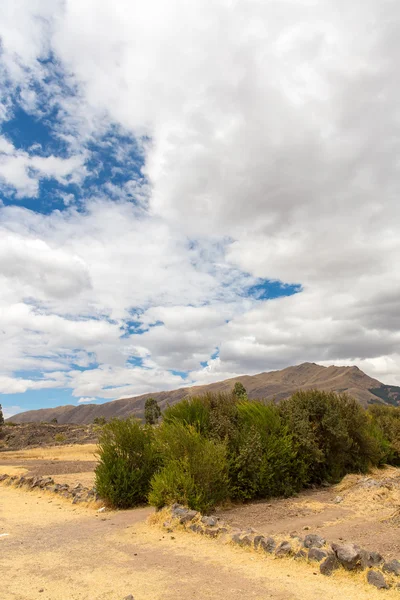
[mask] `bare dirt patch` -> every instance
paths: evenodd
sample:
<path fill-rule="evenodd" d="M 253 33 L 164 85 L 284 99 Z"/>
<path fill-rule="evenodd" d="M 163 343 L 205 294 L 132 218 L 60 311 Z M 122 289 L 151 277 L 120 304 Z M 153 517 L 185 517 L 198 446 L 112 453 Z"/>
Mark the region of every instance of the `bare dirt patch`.
<path fill-rule="evenodd" d="M 318 533 L 331 542 L 353 542 L 371 551 L 376 550 L 388 558 L 400 558 L 400 522 L 396 522 L 396 514 L 400 507 L 400 469 L 389 468 L 381 470 L 375 470 L 368 476 L 348 475 L 339 485 L 324 489 L 303 491 L 297 498 L 275 499 L 265 502 L 251 503 L 218 511 L 217 515 L 232 525 L 242 528 L 253 527 L 265 535 L 279 535 L 286 536 L 296 533 L 304 536 L 305 527 Z"/>
<path fill-rule="evenodd" d="M 212 540 L 195 538 L 190 534 L 178 531 L 168 534 L 148 525 L 145 521 L 152 509 L 98 513 L 75 507 L 9 487 L 0 487 L 0 534 L 10 534 L 0 538 L 1 598 L 7 600 L 121 600 L 130 593 L 137 600 L 185 600 L 189 598 L 201 600 L 241 600 L 245 598 L 256 600 L 306 600 L 322 597 L 326 600 L 349 598 L 353 600 L 375 600 L 382 597 L 381 593 L 359 580 L 339 571 L 330 578 L 326 578 L 307 566 L 288 559 L 265 558 L 230 546 L 222 546 Z M 398 597 L 398 592 L 390 591 L 383 595 L 388 600 Z"/>

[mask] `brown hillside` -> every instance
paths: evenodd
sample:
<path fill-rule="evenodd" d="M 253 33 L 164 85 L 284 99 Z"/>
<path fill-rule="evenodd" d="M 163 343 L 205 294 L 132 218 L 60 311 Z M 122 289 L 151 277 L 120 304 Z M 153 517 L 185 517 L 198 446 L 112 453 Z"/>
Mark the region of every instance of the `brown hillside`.
<path fill-rule="evenodd" d="M 157 399 L 162 409 L 168 404 L 174 404 L 189 395 L 202 394 L 209 392 L 229 392 L 236 381 L 242 382 L 251 399 L 263 398 L 280 400 L 289 396 L 299 389 L 317 389 L 339 393 L 346 392 L 355 398 L 365 407 L 371 403 L 400 405 L 400 388 L 386 385 L 368 376 L 355 366 L 351 367 L 321 366 L 314 363 L 305 363 L 300 365 L 277 371 L 263 373 L 251 376 L 242 376 L 203 386 L 196 386 L 165 392 L 160 392 L 108 402 L 100 405 L 66 406 L 25 412 L 14 416 L 11 420 L 18 423 L 49 421 L 56 417 L 59 424 L 68 423 L 91 424 L 95 417 L 103 416 L 108 419 L 114 417 L 126 417 L 133 414 L 142 417 L 145 400 L 151 396 Z"/>

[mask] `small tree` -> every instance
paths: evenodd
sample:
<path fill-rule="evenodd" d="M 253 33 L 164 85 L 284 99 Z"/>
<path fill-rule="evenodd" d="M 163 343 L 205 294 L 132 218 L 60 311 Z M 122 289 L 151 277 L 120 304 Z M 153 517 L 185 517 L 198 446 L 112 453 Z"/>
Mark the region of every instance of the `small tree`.
<path fill-rule="evenodd" d="M 100 417 L 95 417 L 93 421 L 93 424 L 101 426 L 104 426 L 106 423 L 106 418 L 103 416 L 98 416 Z"/>
<path fill-rule="evenodd" d="M 4 418 L 1 403 L 0 406 L 0 426 L 4 425 Z"/>
<path fill-rule="evenodd" d="M 157 402 L 154 398 L 150 397 L 145 402 L 145 420 L 147 425 L 152 425 L 156 424 L 158 420 L 161 415 L 161 410 Z"/>
<path fill-rule="evenodd" d="M 51 424 L 58 424 L 58 422 L 57 418 L 54 418 L 51 420 Z"/>
<path fill-rule="evenodd" d="M 237 399 L 240 400 L 247 400 L 247 392 L 245 388 L 241 382 L 236 382 L 234 386 L 233 392 Z"/>

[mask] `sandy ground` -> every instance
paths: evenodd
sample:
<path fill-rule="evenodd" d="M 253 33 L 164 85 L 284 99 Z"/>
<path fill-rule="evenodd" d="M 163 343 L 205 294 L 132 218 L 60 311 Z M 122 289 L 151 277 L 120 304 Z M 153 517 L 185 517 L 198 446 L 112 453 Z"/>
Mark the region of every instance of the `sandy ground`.
<path fill-rule="evenodd" d="M 297 498 L 281 499 L 273 499 L 267 502 L 251 503 L 219 511 L 217 514 L 231 525 L 244 528 L 250 526 L 267 535 L 280 534 L 284 536 L 296 533 L 304 536 L 308 527 L 311 532 L 317 532 L 331 542 L 343 543 L 352 542 L 372 551 L 378 551 L 387 559 L 400 558 L 400 519 L 396 520 L 391 519 L 392 515 L 400 509 L 400 469 L 388 468 L 381 470 L 374 470 L 369 476 L 349 475 L 339 484 L 329 488 L 302 492 Z M 339 497 L 340 503 L 335 502 Z"/>
<path fill-rule="evenodd" d="M 350 599 L 354 600 L 382 598 L 382 594 L 365 584 L 360 578 L 339 572 L 331 578 L 324 577 L 310 566 L 287 559 L 266 558 L 259 555 L 179 531 L 167 534 L 145 521 L 151 510 L 143 509 L 98 514 L 86 509 L 60 503 L 47 495 L 4 486 L 0 486 L 0 596 L 2 600 L 121 600 L 131 593 L 136 600 L 161 600 L 212 599 L 241 600 L 245 598 L 257 600 L 308 600 L 322 597 L 326 600 Z M 384 593 L 386 599 L 399 598 L 398 592 L 392 591 Z"/>

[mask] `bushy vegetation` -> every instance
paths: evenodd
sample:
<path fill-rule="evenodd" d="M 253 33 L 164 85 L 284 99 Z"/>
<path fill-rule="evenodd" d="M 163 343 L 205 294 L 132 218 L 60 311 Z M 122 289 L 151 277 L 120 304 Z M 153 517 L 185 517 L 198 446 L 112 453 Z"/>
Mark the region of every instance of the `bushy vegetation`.
<path fill-rule="evenodd" d="M 99 462 L 95 473 L 96 479 L 95 484 L 98 494 L 111 505 L 118 508 L 126 508 L 146 502 L 150 488 L 150 481 L 158 466 L 158 458 L 154 442 L 154 433 L 151 427 L 144 426 L 137 420 L 133 418 L 123 420 L 113 419 L 104 425 L 101 431 L 98 448 Z"/>
<path fill-rule="evenodd" d="M 100 463 L 96 471 L 96 483 L 99 494 L 115 506 L 125 507 L 148 501 L 157 508 L 178 501 L 196 510 L 205 511 L 228 499 L 247 500 L 293 494 L 308 485 L 337 481 L 347 473 L 367 471 L 370 467 L 387 463 L 400 465 L 400 409 L 376 405 L 365 411 L 356 401 L 345 394 L 339 395 L 314 390 L 299 392 L 278 404 L 248 400 L 246 390 L 236 385 L 231 394 L 208 394 L 204 396 L 188 398 L 165 410 L 162 423 L 155 428 L 133 419 L 122 421 L 114 420 L 103 427 L 99 448 Z"/>
<path fill-rule="evenodd" d="M 3 424 L 4 426 L 4 418 L 1 403 L 0 405 L 0 428 Z"/>
<path fill-rule="evenodd" d="M 145 400 L 145 422 L 149 425 L 153 425 L 157 423 L 161 415 L 161 410 L 157 402 L 154 398 L 151 397 Z"/>

